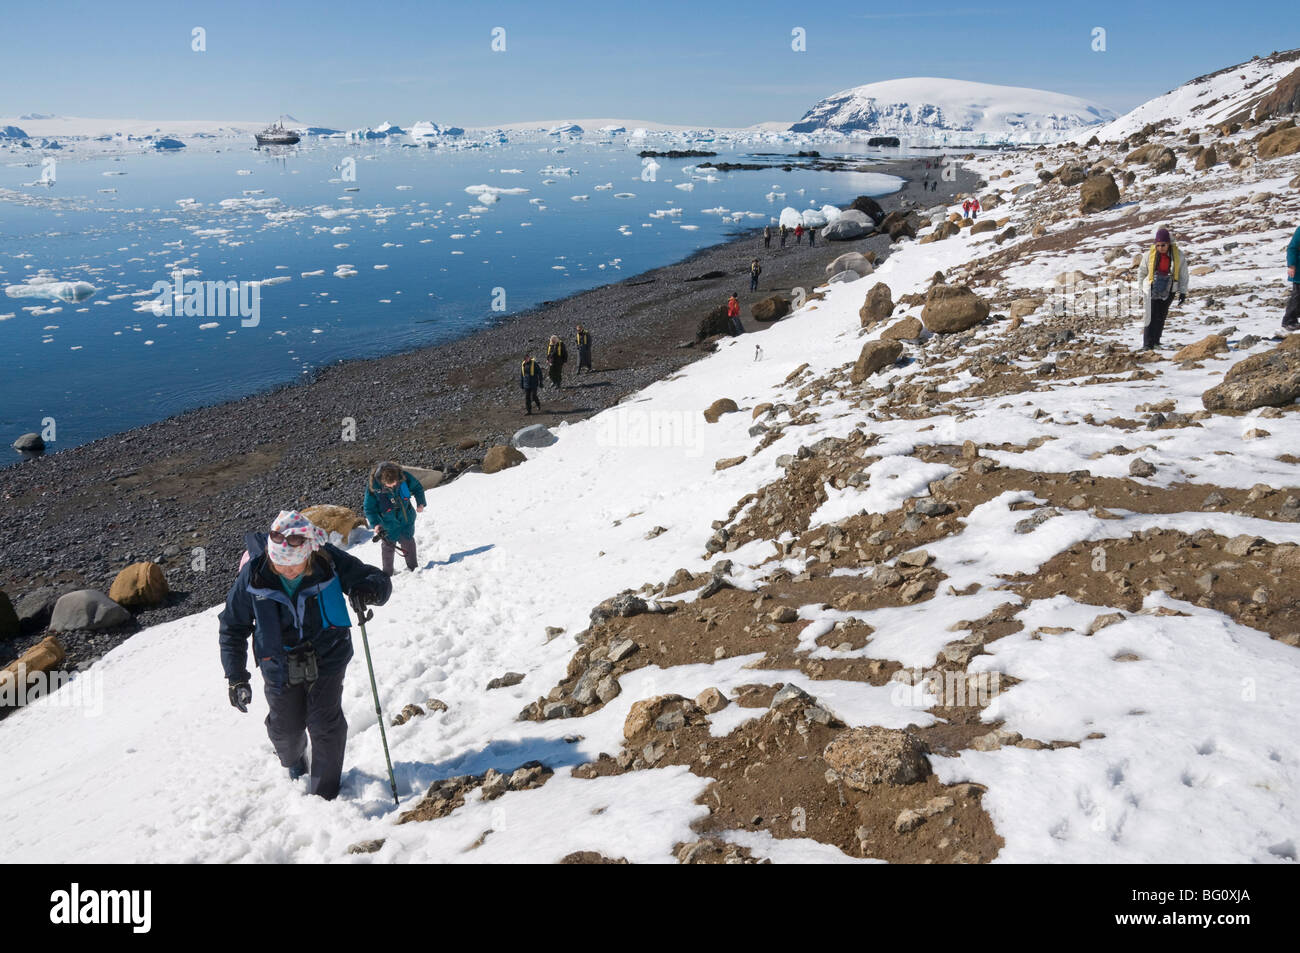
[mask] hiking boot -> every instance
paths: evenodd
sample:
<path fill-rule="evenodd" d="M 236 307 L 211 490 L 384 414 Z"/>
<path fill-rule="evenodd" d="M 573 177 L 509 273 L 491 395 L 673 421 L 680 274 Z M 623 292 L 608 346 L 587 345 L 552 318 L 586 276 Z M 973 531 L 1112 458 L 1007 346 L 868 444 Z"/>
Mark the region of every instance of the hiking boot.
<path fill-rule="evenodd" d="M 1282 329 L 1289 332 L 1294 332 L 1300 330 L 1300 323 L 1288 323 L 1284 322 L 1280 325 Z"/>
<path fill-rule="evenodd" d="M 308 773 L 309 769 L 308 760 L 305 752 L 292 767 L 287 768 L 290 780 L 296 781 Z"/>

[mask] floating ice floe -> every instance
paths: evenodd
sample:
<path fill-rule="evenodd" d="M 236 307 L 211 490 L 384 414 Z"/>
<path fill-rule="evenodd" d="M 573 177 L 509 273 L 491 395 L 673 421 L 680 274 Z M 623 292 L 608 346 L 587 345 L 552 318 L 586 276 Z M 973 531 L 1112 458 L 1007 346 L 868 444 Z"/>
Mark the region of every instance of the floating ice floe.
<path fill-rule="evenodd" d="M 316 271 L 301 272 L 300 277 L 304 278 L 322 276 L 324 275 L 324 269 L 314 270 Z"/>
<path fill-rule="evenodd" d="M 481 201 L 485 202 L 494 201 L 501 195 L 510 195 L 525 194 L 530 190 L 522 187 L 500 187 L 481 184 L 464 187 L 464 192 L 479 196 Z"/>
<path fill-rule="evenodd" d="M 215 328 L 219 327 L 219 322 L 208 322 L 206 323 L 202 323 L 197 327 L 201 330 L 206 330 Z"/>
<path fill-rule="evenodd" d="M 6 296 L 13 298 L 44 298 L 72 303 L 76 303 L 91 297 L 98 289 L 88 282 L 59 280 L 49 277 L 37 277 L 28 280 L 25 284 L 10 285 L 5 288 Z"/>
<path fill-rule="evenodd" d="M 583 195 L 575 195 L 570 197 L 572 201 L 578 202 L 579 201 L 589 201 L 589 195 Z"/>
<path fill-rule="evenodd" d="M 241 176 L 248 175 L 252 175 L 252 170 L 248 170 L 240 169 L 241 170 L 236 170 L 236 174 Z"/>
<path fill-rule="evenodd" d="M 339 264 L 334 273 L 334 277 L 342 278 L 353 277 L 358 273 L 352 264 Z"/>
<path fill-rule="evenodd" d="M 635 193 L 625 192 L 614 193 L 614 198 L 621 199 L 628 199 L 635 198 Z"/>

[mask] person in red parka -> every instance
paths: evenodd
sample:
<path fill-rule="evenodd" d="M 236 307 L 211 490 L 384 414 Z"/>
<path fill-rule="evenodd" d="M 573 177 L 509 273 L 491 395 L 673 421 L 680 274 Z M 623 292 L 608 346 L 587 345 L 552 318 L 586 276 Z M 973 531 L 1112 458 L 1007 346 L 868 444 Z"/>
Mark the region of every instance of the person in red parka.
<path fill-rule="evenodd" d="M 796 240 L 796 244 L 801 244 L 801 239 L 804 232 L 804 229 L 801 223 L 796 225 L 794 232 Z"/>
<path fill-rule="evenodd" d="M 732 335 L 735 336 L 744 333 L 744 329 L 740 319 L 740 307 L 738 299 L 738 293 L 733 292 L 727 304 L 727 315 Z"/>

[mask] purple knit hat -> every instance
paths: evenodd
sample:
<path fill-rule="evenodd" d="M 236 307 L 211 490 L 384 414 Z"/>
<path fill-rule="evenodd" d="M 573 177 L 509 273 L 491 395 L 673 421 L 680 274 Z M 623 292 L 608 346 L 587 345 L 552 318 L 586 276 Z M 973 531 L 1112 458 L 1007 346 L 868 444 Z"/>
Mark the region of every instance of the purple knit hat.
<path fill-rule="evenodd" d="M 1157 243 L 1170 243 L 1171 241 L 1170 233 L 1167 228 L 1162 227 L 1157 230 L 1154 241 Z"/>

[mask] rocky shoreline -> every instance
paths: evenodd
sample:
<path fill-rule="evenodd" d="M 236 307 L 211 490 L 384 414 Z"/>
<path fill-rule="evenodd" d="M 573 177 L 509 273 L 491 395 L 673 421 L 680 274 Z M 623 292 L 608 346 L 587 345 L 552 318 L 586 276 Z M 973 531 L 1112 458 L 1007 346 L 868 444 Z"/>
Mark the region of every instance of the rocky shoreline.
<path fill-rule="evenodd" d="M 550 425 L 587 418 L 708 352 L 693 342 L 700 318 L 738 291 L 748 333 L 761 335 L 762 326 L 749 319 L 749 305 L 771 295 L 824 282 L 824 264 L 848 250 L 887 255 L 889 239 L 881 234 L 856 241 L 764 248 L 757 228 L 680 261 L 525 312 L 452 343 L 324 368 L 311 380 L 191 412 L 1 470 L 0 490 L 13 532 L 0 548 L 0 587 L 16 605 L 49 602 L 63 592 L 89 587 L 105 592 L 118 572 L 133 561 L 151 560 L 163 567 L 172 592 L 164 606 L 137 612 L 133 623 L 116 629 L 63 634 L 69 668 L 84 666 L 144 627 L 193 613 L 223 600 L 242 550 L 244 532 L 266 526 L 280 509 L 328 503 L 359 508 L 365 476 L 381 458 L 445 471 L 449 479 L 478 465 L 484 452 L 530 422 Z M 578 322 L 592 332 L 596 373 L 574 378 L 572 360 L 563 390 L 542 390 L 543 414 L 524 416 L 517 367 L 526 350 L 542 359 L 551 333 L 570 339 Z M 921 195 L 921 159 L 881 163 L 872 170 L 916 179 L 879 202 L 885 210 L 937 205 L 975 184 L 967 172 Z M 39 630 L 0 643 L 0 663 L 7 662 L 44 636 Z M 748 292 L 748 261 L 758 256 L 764 269 L 758 292 Z M 436 492 L 424 518 L 437 522 Z M 355 421 L 355 439 L 345 439 L 346 418 Z M 539 497 L 562 488 L 538 487 Z"/>

